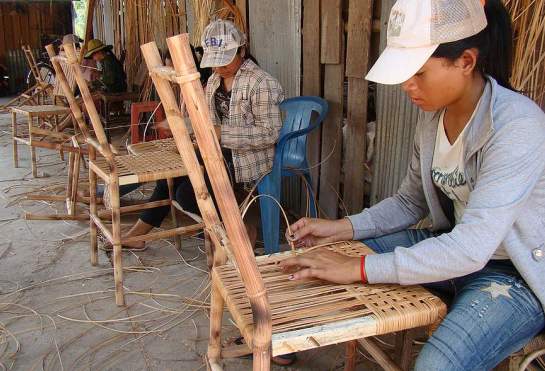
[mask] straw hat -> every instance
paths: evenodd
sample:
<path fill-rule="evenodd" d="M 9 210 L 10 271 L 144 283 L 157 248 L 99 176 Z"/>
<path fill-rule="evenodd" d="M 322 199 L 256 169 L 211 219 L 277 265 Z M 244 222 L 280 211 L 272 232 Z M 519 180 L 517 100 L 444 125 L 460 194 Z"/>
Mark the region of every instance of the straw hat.
<path fill-rule="evenodd" d="M 91 39 L 93 40 L 90 40 L 87 46 L 87 51 L 84 57 L 86 59 L 90 59 L 94 53 L 98 52 L 99 51 L 107 49 L 111 49 L 111 46 L 105 45 L 101 40 L 95 39 Z"/>

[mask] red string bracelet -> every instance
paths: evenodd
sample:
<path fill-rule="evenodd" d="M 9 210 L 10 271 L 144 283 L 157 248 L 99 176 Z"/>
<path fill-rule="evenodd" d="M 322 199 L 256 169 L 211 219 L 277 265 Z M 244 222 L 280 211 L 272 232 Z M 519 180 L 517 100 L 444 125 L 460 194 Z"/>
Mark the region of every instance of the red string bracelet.
<path fill-rule="evenodd" d="M 365 270 L 365 261 L 366 255 L 362 255 L 360 258 L 360 274 L 361 280 L 363 284 L 368 284 Z"/>

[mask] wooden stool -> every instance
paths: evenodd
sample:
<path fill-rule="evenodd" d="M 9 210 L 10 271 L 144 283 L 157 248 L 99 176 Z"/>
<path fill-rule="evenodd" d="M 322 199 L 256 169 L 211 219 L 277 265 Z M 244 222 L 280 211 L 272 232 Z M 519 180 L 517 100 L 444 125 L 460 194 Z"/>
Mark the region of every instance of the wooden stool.
<path fill-rule="evenodd" d="M 37 106 L 29 106 L 11 107 L 12 119 L 12 127 L 13 159 L 14 167 L 18 168 L 18 142 L 30 146 L 32 176 L 37 178 L 37 171 L 35 147 L 46 148 L 56 150 L 61 152 L 61 157 L 63 152 L 80 152 L 71 145 L 66 143 L 71 141 L 72 136 L 58 131 L 59 116 L 64 116 L 70 113 L 70 108 L 61 106 L 49 105 L 41 105 Z M 28 129 L 19 130 L 17 123 L 17 113 L 26 116 Z"/>

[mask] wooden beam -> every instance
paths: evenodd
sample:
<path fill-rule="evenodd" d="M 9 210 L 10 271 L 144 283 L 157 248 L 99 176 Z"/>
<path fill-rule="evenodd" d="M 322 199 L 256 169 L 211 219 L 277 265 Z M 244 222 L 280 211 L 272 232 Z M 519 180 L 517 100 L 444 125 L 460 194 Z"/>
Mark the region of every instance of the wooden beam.
<path fill-rule="evenodd" d="M 367 72 L 369 58 L 370 38 L 372 27 L 373 0 L 350 0 L 349 7 L 347 30 L 346 74 L 347 77 L 363 78 Z"/>
<path fill-rule="evenodd" d="M 303 59 L 302 57 L 303 69 L 302 94 L 306 95 L 321 96 L 322 84 L 320 57 L 320 0 L 303 0 L 303 12 L 302 41 Z M 320 154 L 321 136 L 322 126 L 309 134 L 307 148 L 307 155 L 310 166 L 318 164 L 320 160 Z M 312 179 L 312 188 L 317 195 L 320 166 L 315 166 L 310 171 Z"/>
<path fill-rule="evenodd" d="M 373 4 L 373 0 L 350 0 L 349 8 L 348 32 L 346 66 L 346 73 L 348 77 L 346 144 L 343 167 L 344 171 L 343 192 L 343 199 L 349 214 L 360 212 L 363 207 L 364 195 L 364 166 L 366 151 L 367 103 L 368 99 L 368 85 L 364 77 L 368 68 L 369 55 L 371 36 Z"/>
<path fill-rule="evenodd" d="M 321 10 L 320 8 L 321 18 L 321 63 L 326 64 L 337 64 L 341 63 L 342 56 L 341 56 L 343 28 L 344 23 L 342 21 L 342 0 L 321 0 Z"/>
<path fill-rule="evenodd" d="M 321 169 L 319 195 L 319 204 L 326 217 L 337 219 L 342 159 L 341 157 L 343 140 L 342 131 L 343 122 L 344 88 L 344 63 L 339 64 L 326 64 L 324 70 L 324 98 L 328 101 L 329 107 L 329 113 L 322 126 Z"/>
<path fill-rule="evenodd" d="M 80 64 L 87 49 L 87 44 L 93 36 L 93 28 L 94 12 L 96 0 L 88 0 L 88 4 L 86 16 L 86 26 L 85 30 L 84 43 L 80 51 L 79 59 Z"/>

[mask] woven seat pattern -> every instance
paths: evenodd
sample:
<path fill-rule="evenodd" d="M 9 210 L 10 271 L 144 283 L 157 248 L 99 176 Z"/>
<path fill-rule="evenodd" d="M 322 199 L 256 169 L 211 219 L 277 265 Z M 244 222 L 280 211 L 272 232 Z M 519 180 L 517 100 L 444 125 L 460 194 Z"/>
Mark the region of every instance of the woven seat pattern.
<path fill-rule="evenodd" d="M 284 253 L 257 258 L 258 265 L 266 286 L 272 314 L 272 334 L 303 329 L 366 316 L 376 316 L 376 335 L 427 325 L 434 323 L 444 314 L 446 308 L 442 301 L 423 288 L 418 286 L 380 285 L 365 285 L 359 284 L 343 285 L 331 284 L 315 279 L 299 282 L 288 280 L 288 274 L 281 271 L 277 265 L 281 260 L 291 257 L 294 253 Z M 241 331 L 250 331 L 253 325 L 252 310 L 237 268 L 231 263 L 214 269 L 213 274 L 231 311 Z M 342 242 L 327 246 L 328 249 L 351 256 L 359 256 L 370 250 L 360 242 Z"/>
<path fill-rule="evenodd" d="M 168 138 L 166 139 L 154 140 L 152 141 L 133 144 L 127 147 L 130 153 L 137 154 L 147 153 L 152 152 L 165 151 L 172 152 L 177 154 L 178 152 L 175 142 L 173 138 Z"/>
<path fill-rule="evenodd" d="M 163 151 L 161 152 L 156 152 L 128 155 L 116 156 L 113 158 L 117 169 L 117 173 L 120 178 L 120 184 L 128 184 L 134 182 L 143 182 L 176 177 L 187 175 L 187 172 L 181 158 L 177 153 Z M 97 170 L 103 176 L 110 177 L 110 170 L 108 162 L 103 158 L 91 161 L 91 166 Z M 122 177 L 131 177 L 126 181 L 121 181 Z"/>

